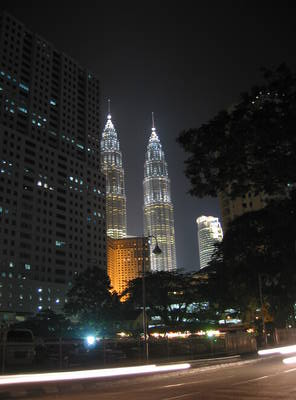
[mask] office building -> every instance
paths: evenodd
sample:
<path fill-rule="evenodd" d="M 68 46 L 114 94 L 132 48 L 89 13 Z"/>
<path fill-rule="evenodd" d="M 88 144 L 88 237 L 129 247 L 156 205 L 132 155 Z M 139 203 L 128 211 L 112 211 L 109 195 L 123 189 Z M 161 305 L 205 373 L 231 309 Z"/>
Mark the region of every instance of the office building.
<path fill-rule="evenodd" d="M 200 264 L 200 270 L 207 266 L 211 259 L 215 249 L 215 244 L 222 241 L 223 237 L 222 229 L 218 218 L 210 216 L 201 216 L 196 220 L 198 227 L 198 241 Z"/>
<path fill-rule="evenodd" d="M 115 239 L 108 237 L 107 242 L 108 273 L 113 290 L 120 294 L 127 288 L 130 281 L 142 276 L 143 266 L 143 258 L 145 271 L 150 271 L 149 248 L 148 238 L 142 237 L 128 237 L 119 239 Z M 128 298 L 125 296 L 120 300 L 124 301 Z"/>
<path fill-rule="evenodd" d="M 75 275 L 91 266 L 106 268 L 105 187 L 105 180 L 100 171 L 99 114 L 99 83 L 96 77 L 70 57 L 57 50 L 54 46 L 38 35 L 33 33 L 8 13 L 3 13 L 0 18 L 0 271 L 0 313 L 4 315 L 33 313 L 48 308 L 59 312 L 63 307 L 66 294 Z"/>
<path fill-rule="evenodd" d="M 106 180 L 106 214 L 107 234 L 108 236 L 116 239 L 126 237 L 126 201 L 124 175 L 124 171 L 122 161 L 122 154 L 120 150 L 120 146 L 117 133 L 111 119 L 110 104 L 110 99 L 109 101 L 107 121 L 102 134 L 101 145 L 101 168 Z"/>
<path fill-rule="evenodd" d="M 171 200 L 170 181 L 168 175 L 167 164 L 165 160 L 165 155 L 154 125 L 154 118 L 152 113 L 152 131 L 147 148 L 144 169 L 144 179 L 143 183 L 144 195 L 144 232 L 145 236 L 153 235 L 157 238 L 158 244 L 162 252 L 156 255 L 152 253 L 155 243 L 150 243 L 151 271 L 176 271 L 175 229 L 174 231 L 174 214 L 173 205 Z M 152 237 L 151 240 L 152 242 L 156 239 Z"/>

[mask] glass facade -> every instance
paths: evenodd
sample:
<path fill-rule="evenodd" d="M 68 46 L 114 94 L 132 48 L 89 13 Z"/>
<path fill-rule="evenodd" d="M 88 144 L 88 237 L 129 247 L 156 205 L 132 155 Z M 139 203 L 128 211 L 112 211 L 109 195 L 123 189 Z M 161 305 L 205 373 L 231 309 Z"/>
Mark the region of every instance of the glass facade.
<path fill-rule="evenodd" d="M 215 245 L 217 242 L 221 242 L 223 238 L 223 234 L 221 226 L 219 219 L 211 216 L 201 216 L 196 220 L 198 227 L 198 241 L 199 249 L 200 265 L 200 269 L 206 267 L 211 260 L 213 253 L 215 249 Z"/>
<path fill-rule="evenodd" d="M 107 122 L 103 131 L 101 143 L 101 168 L 106 178 L 106 211 L 107 235 L 112 238 L 117 239 L 126 237 L 126 201 L 124 175 L 124 171 L 122 163 L 122 152 L 121 154 L 117 133 L 111 120 L 110 107 L 107 118 Z"/>
<path fill-rule="evenodd" d="M 162 253 L 155 256 L 152 252 L 155 243 L 151 243 L 150 249 L 151 271 L 172 271 L 176 269 L 176 261 L 175 238 L 173 205 L 171 201 L 170 184 L 164 153 L 153 122 L 152 131 L 147 148 L 144 169 L 144 179 L 143 183 L 144 195 L 144 232 L 145 236 L 154 235 L 157 239 L 160 249 L 161 247 Z"/>

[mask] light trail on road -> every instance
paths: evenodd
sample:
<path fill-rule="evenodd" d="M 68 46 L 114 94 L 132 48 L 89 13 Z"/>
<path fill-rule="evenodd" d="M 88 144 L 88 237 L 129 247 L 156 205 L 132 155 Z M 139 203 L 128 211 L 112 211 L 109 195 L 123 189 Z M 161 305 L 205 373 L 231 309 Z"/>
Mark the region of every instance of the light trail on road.
<path fill-rule="evenodd" d="M 114 377 L 126 375 L 132 375 L 149 373 L 162 372 L 174 371 L 188 369 L 191 365 L 188 363 L 181 363 L 183 364 L 163 365 L 159 366 L 153 365 L 146 365 L 133 367 L 111 368 L 106 369 L 86 370 L 76 371 L 60 372 L 36 374 L 12 375 L 0 376 L 0 385 L 8 385 L 26 383 L 35 383 L 50 382 L 67 381 L 96 378 Z"/>
<path fill-rule="evenodd" d="M 289 345 L 291 346 L 286 346 L 274 348 L 269 349 L 259 350 L 258 353 L 260 355 L 266 355 L 277 354 L 277 353 L 281 354 L 285 354 L 296 353 L 296 345 Z"/>

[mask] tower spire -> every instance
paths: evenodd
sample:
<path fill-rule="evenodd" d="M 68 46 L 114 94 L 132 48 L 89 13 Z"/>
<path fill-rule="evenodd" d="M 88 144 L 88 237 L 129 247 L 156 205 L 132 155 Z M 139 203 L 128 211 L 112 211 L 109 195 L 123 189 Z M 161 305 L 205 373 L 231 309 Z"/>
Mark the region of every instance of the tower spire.
<path fill-rule="evenodd" d="M 155 131 L 154 117 L 154 112 L 152 112 L 152 131 Z"/>
<path fill-rule="evenodd" d="M 111 102 L 109 97 L 108 102 L 108 117 L 106 118 L 111 119 L 111 105 L 110 104 Z"/>

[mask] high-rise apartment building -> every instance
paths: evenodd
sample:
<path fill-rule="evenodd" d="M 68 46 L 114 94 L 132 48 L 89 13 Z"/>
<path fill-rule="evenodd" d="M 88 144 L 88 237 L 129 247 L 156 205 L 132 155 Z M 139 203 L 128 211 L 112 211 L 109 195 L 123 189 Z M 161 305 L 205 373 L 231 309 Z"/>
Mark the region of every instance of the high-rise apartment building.
<path fill-rule="evenodd" d="M 143 268 L 143 259 L 145 271 L 150 271 L 149 248 L 148 238 L 142 237 L 129 237 L 118 239 L 113 239 L 108 236 L 107 243 L 108 273 L 113 290 L 120 294 L 127 288 L 130 281 L 142 276 Z M 122 301 L 126 300 L 126 296 L 123 296 Z"/>
<path fill-rule="evenodd" d="M 249 192 L 242 196 L 232 199 L 226 192 L 220 193 L 218 197 L 221 211 L 223 231 L 225 233 L 230 222 L 236 218 L 248 212 L 257 211 L 265 207 L 267 203 L 267 196 L 262 193 L 256 194 Z"/>
<path fill-rule="evenodd" d="M 154 125 L 154 118 L 152 113 L 152 131 L 147 148 L 144 169 L 144 179 L 143 183 L 144 193 L 144 232 L 145 236 L 152 235 L 156 237 L 162 252 L 156 255 L 152 253 L 153 245 L 150 248 L 151 271 L 172 271 L 176 269 L 176 261 L 175 238 L 173 205 L 171 200 L 170 183 L 168 175 L 167 165 L 162 147 Z"/>
<path fill-rule="evenodd" d="M 109 101 L 107 122 L 103 131 L 101 142 L 101 167 L 106 179 L 106 209 L 107 231 L 107 235 L 116 239 L 126 237 L 126 201 L 124 175 L 124 171 L 122 161 L 122 155 L 120 148 L 118 136 L 111 119 L 110 106 L 110 99 Z"/>
<path fill-rule="evenodd" d="M 211 260 L 213 253 L 215 249 L 215 245 L 217 242 L 221 242 L 223 238 L 223 234 L 221 226 L 218 218 L 210 216 L 201 216 L 196 220 L 198 227 L 198 241 L 200 264 L 200 269 L 206 267 Z"/>
<path fill-rule="evenodd" d="M 82 67 L 70 57 L 56 50 L 54 46 L 29 30 L 12 16 L 4 12 L 0 18 L 0 297 L 0 312 L 5 313 L 27 313 L 49 308 L 58 311 L 63 307 L 66 293 L 75 275 L 90 265 L 106 269 L 105 180 L 100 170 L 99 115 L 99 82 L 93 74 Z"/>

